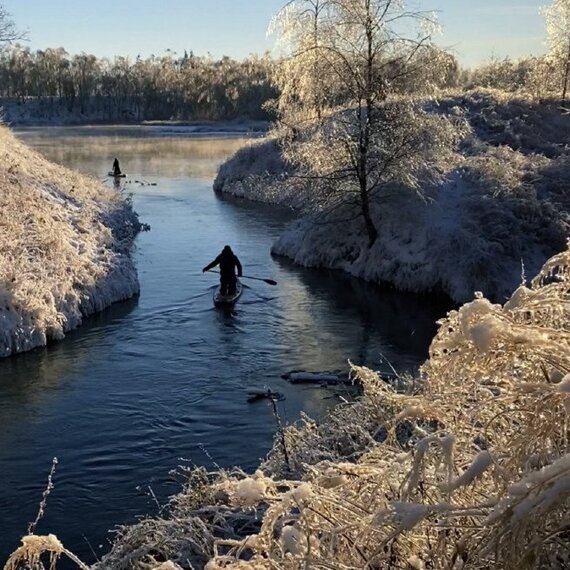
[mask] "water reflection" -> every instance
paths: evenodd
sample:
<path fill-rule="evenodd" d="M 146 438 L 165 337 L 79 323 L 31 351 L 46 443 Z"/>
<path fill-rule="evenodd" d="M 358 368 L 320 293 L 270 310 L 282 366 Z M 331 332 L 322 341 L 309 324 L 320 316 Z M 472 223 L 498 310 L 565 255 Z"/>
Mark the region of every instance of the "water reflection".
<path fill-rule="evenodd" d="M 383 345 L 398 353 L 396 360 L 402 364 L 402 358 L 409 357 L 409 364 L 413 369 L 421 359 L 427 358 L 427 348 L 436 331 L 436 321 L 452 307 L 448 299 L 401 293 L 389 288 L 372 285 L 347 275 L 312 269 L 300 269 L 284 258 L 276 258 L 277 263 L 291 271 L 296 272 L 310 294 L 315 298 L 323 299 L 339 308 L 341 317 L 357 324 L 357 328 L 361 330 L 362 342 L 357 343 L 361 348 L 362 353 L 357 362 L 370 364 L 377 356 L 371 355 L 367 347 L 375 336 L 372 331 L 379 330 L 383 341 Z M 324 322 L 317 325 L 324 326 Z"/>

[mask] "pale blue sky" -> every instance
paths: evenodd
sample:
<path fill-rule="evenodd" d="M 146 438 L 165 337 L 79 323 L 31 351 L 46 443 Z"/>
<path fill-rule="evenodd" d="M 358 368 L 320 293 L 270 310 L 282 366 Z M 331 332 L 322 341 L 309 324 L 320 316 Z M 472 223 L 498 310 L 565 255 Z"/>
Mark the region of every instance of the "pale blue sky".
<path fill-rule="evenodd" d="M 87 52 L 100 56 L 161 54 L 168 48 L 180 53 L 187 49 L 201 55 L 210 52 L 215 58 L 224 54 L 239 58 L 254 52 L 260 53 L 272 47 L 272 41 L 266 37 L 266 29 L 272 15 L 284 4 L 283 0 L 0 0 L 19 26 L 29 31 L 30 45 L 33 49 L 64 46 L 71 53 Z M 543 19 L 538 10 L 548 0 L 414 0 L 422 9 L 437 10 L 444 32 L 437 42 L 452 48 L 464 64 L 473 65 L 493 55 L 514 57 L 543 53 L 545 35 Z"/>

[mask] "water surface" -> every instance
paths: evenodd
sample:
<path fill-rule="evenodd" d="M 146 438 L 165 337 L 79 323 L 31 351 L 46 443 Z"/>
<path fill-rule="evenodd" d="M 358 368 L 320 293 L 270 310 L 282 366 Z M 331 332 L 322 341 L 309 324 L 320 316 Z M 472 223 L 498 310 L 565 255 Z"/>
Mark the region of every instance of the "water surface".
<path fill-rule="evenodd" d="M 286 394 L 279 411 L 290 422 L 298 418 L 301 410 L 319 418 L 336 400 L 328 389 L 288 385 L 280 375 L 294 369 L 320 370 L 347 369 L 347 360 L 386 369 L 386 359 L 399 370 L 414 370 L 424 358 L 437 320 L 446 310 L 428 298 L 387 292 L 335 273 L 302 269 L 269 256 L 270 245 L 290 218 L 290 214 L 258 205 L 215 197 L 212 182 L 218 163 L 245 143 L 241 138 L 195 136 L 178 131 L 99 128 L 22 129 L 20 136 L 52 160 L 103 179 L 116 155 L 129 176 L 121 191 L 130 192 L 142 220 L 153 228 L 137 238 L 136 258 L 141 284 L 141 297 L 118 305 L 90 319 L 59 344 L 0 361 L 0 557 L 3 561 L 34 518 L 54 455 L 59 459 L 54 488 L 37 532 L 57 534 L 68 547 L 89 563 L 108 549 L 110 527 L 135 521 L 137 515 L 157 512 L 148 488 L 162 501 L 178 489 L 167 474 L 179 464 L 255 467 L 271 446 L 276 423 L 266 402 L 247 404 L 247 390 L 269 386 Z M 243 262 L 246 273 L 278 280 L 279 287 L 244 281 L 245 291 L 233 314 L 214 309 L 211 301 L 217 277 L 200 271 L 229 242 Z"/>

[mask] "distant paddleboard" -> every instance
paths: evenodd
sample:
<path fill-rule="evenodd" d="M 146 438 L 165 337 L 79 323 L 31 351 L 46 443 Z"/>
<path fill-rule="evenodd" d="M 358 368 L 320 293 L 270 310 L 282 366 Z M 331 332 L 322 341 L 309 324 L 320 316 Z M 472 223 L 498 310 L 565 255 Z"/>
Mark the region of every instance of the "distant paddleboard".
<path fill-rule="evenodd" d="M 110 172 L 109 171 L 108 176 L 115 178 L 126 178 L 127 175 L 125 173 L 117 174 L 112 173 L 114 172 Z"/>

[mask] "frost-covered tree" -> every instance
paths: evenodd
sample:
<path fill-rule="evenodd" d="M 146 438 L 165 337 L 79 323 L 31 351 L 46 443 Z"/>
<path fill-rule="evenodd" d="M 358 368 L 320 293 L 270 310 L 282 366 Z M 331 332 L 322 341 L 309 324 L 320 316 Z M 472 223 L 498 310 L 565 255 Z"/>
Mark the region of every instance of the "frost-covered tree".
<path fill-rule="evenodd" d="M 534 95 L 536 91 L 534 83 L 536 77 L 539 70 L 542 72 L 542 58 L 529 57 L 513 60 L 508 57 L 501 59 L 493 57 L 472 70 L 464 83 L 470 88 L 481 87 L 500 89 L 504 91 L 511 92 L 529 91 Z M 544 84 L 544 77 L 540 77 L 543 84 Z"/>
<path fill-rule="evenodd" d="M 3 5 L 0 5 L 0 46 L 5 43 L 10 43 L 24 38 L 25 34 L 17 28 L 10 14 L 6 10 Z"/>
<path fill-rule="evenodd" d="M 561 94 L 562 104 L 565 105 L 569 86 L 570 74 L 570 0 L 554 0 L 552 4 L 543 10 L 546 21 L 548 37 L 548 44 L 549 50 L 547 58 L 553 65 L 554 71 L 558 78 Z"/>
<path fill-rule="evenodd" d="M 332 52 L 330 53 L 324 40 L 331 35 L 331 0 L 305 0 L 301 3 L 291 1 L 273 19 L 268 30 L 278 38 L 278 43 L 284 48 L 286 56 L 275 69 L 274 80 L 279 89 L 279 97 L 272 105 L 277 112 L 279 119 L 282 124 L 295 129 L 306 122 L 322 118 L 323 113 L 340 89 L 337 77 L 330 73 Z M 289 57 L 291 48 L 294 53 Z"/>
<path fill-rule="evenodd" d="M 435 148 L 443 149 L 452 139 L 448 121 L 424 113 L 411 103 L 389 101 L 392 95 L 425 92 L 437 74 L 420 72 L 445 62 L 449 66 L 449 58 L 432 44 L 432 34 L 436 24 L 431 14 L 407 9 L 404 0 L 300 0 L 289 3 L 277 16 L 272 27 L 286 47 L 284 60 L 275 78 L 281 94 L 277 107 L 280 120 L 290 127 L 284 147 L 289 159 L 304 166 L 309 173 L 319 179 L 319 187 L 326 191 L 314 193 L 321 207 L 331 207 L 345 200 L 357 205 L 364 220 L 371 246 L 379 235 L 371 211 L 372 200 L 392 181 L 403 181 L 415 186 L 428 157 Z"/>

